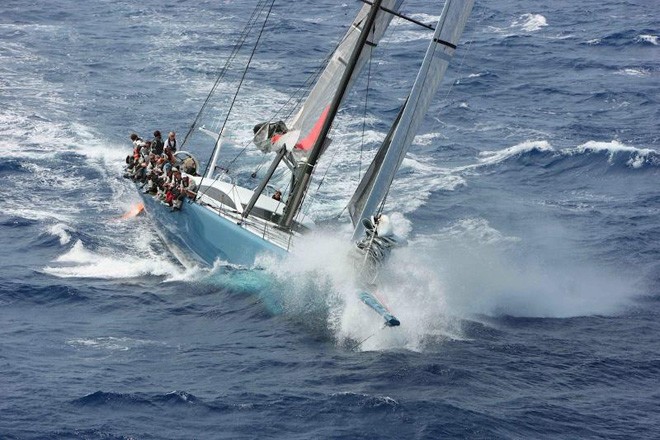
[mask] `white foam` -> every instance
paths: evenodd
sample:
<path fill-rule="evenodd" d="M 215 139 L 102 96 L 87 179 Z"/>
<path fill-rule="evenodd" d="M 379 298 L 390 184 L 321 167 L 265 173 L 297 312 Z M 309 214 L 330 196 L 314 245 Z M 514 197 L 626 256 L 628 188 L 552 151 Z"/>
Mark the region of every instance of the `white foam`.
<path fill-rule="evenodd" d="M 432 236 L 420 237 L 409 245 L 415 251 L 406 257 L 415 266 L 421 264 L 414 259 L 424 254 L 429 262 L 433 262 L 444 289 L 444 298 L 447 314 L 471 318 L 479 314 L 494 316 L 503 315 L 534 317 L 563 317 L 617 313 L 627 305 L 635 294 L 631 281 L 624 278 L 610 269 L 596 266 L 587 261 L 579 260 L 561 237 L 563 229 L 548 224 L 540 225 L 536 234 L 528 243 L 517 237 L 508 237 L 493 228 L 484 219 L 464 219 Z"/>
<path fill-rule="evenodd" d="M 94 252 L 87 250 L 83 244 L 79 239 L 70 250 L 55 260 L 56 265 L 44 267 L 43 272 L 62 278 L 84 278 L 117 279 L 135 278 L 148 275 L 167 277 L 182 269 L 165 258 L 157 255 L 130 255 L 122 254 L 117 250 L 110 250 Z"/>
<path fill-rule="evenodd" d="M 395 259 L 392 265 L 388 265 L 385 287 L 374 292 L 385 305 L 390 307 L 406 325 L 394 330 L 379 331 L 383 325 L 382 318 L 360 301 L 358 295 L 359 289 L 355 282 L 356 268 L 360 266 L 360 260 L 351 257 L 353 248 L 348 239 L 350 232 L 348 228 L 335 236 L 318 232 L 304 237 L 285 261 L 270 260 L 261 262 L 269 273 L 284 289 L 282 301 L 285 313 L 298 317 L 311 315 L 310 310 L 317 307 L 327 308 L 327 323 L 320 323 L 332 331 L 340 344 L 349 341 L 361 341 L 370 338 L 358 347 L 367 350 L 403 347 L 413 350 L 420 350 L 424 340 L 430 336 L 439 337 L 453 337 L 461 332 L 455 328 L 455 319 L 445 317 L 445 307 L 441 293 L 442 287 L 432 262 L 421 266 L 418 259 L 409 260 L 416 250 L 411 248 L 402 248 L 403 254 Z M 401 225 L 401 218 L 395 214 L 391 216 L 395 224 L 397 235 L 406 234 L 409 224 Z"/>
<path fill-rule="evenodd" d="M 77 338 L 66 341 L 66 344 L 79 349 L 89 349 L 113 351 L 126 351 L 148 345 L 160 345 L 161 343 L 155 341 L 136 339 L 125 337 L 117 337 L 107 336 L 109 337 L 85 338 Z"/>
<path fill-rule="evenodd" d="M 386 206 L 387 211 L 399 210 L 405 213 L 413 212 L 425 203 L 433 192 L 439 190 L 452 191 L 459 187 L 466 185 L 466 181 L 464 177 L 458 174 L 452 169 L 446 169 L 435 166 L 426 159 L 419 159 L 414 155 L 409 154 L 403 161 L 400 172 L 392 185 Z"/>
<path fill-rule="evenodd" d="M 358 302 L 353 306 L 357 312 L 348 316 L 342 323 L 341 334 L 356 340 L 361 340 L 374 334 L 360 346 L 365 350 L 377 350 L 397 348 L 404 348 L 415 351 L 423 351 L 425 341 L 429 339 L 448 339 L 463 338 L 458 321 L 451 314 L 446 301 L 447 287 L 444 281 L 443 268 L 433 261 L 422 248 L 408 246 L 394 251 L 380 279 L 381 286 L 377 292 L 380 299 L 402 323 L 399 328 L 378 330 L 382 325 L 381 318 L 363 304 Z M 359 324 L 366 321 L 369 326 Z"/>
<path fill-rule="evenodd" d="M 525 141 L 525 142 L 497 151 L 484 151 L 479 153 L 479 164 L 484 165 L 491 165 L 502 162 L 510 158 L 534 151 L 543 152 L 551 152 L 556 150 L 546 141 Z"/>
<path fill-rule="evenodd" d="M 360 262 L 349 258 L 351 248 L 345 235 L 350 234 L 349 227 L 333 236 L 320 232 L 304 237 L 288 258 L 283 261 L 272 260 L 262 262 L 268 275 L 276 279 L 281 287 L 285 313 L 299 318 L 312 316 L 314 307 L 327 307 L 327 325 L 340 344 L 349 343 L 362 350 L 377 350 L 397 348 L 423 351 L 428 340 L 465 339 L 460 326 L 463 319 L 475 319 L 478 315 L 534 317 L 566 317 L 617 313 L 625 308 L 635 294 L 631 281 L 614 274 L 611 270 L 569 257 L 573 253 L 565 247 L 566 240 L 557 239 L 558 230 L 539 224 L 539 238 L 533 241 L 533 251 L 530 256 L 529 245 L 520 238 L 506 235 L 492 227 L 486 219 L 466 217 L 432 235 L 417 237 L 406 246 L 395 249 L 380 278 L 378 290 L 371 292 L 403 322 L 400 328 L 383 328 L 382 318 L 360 301 L 358 295 L 359 289 L 354 281 Z"/>
<path fill-rule="evenodd" d="M 58 223 L 49 227 L 48 232 L 53 235 L 58 237 L 61 245 L 64 245 L 69 243 L 71 239 L 69 232 L 71 229 L 67 224 L 63 223 Z"/>
<path fill-rule="evenodd" d="M 652 149 L 642 149 L 626 145 L 616 140 L 613 140 L 609 142 L 589 141 L 577 147 L 564 149 L 561 152 L 568 155 L 595 153 L 608 153 L 608 161 L 612 162 L 615 156 L 619 153 L 626 153 L 630 154 L 630 158 L 627 162 L 628 166 L 635 169 L 640 168 L 646 163 L 648 163 L 651 155 L 658 155 L 657 151 Z"/>
<path fill-rule="evenodd" d="M 513 29 L 521 29 L 526 32 L 535 32 L 540 30 L 544 27 L 548 26 L 546 19 L 543 15 L 537 14 L 527 13 L 517 17 L 519 18 L 513 21 L 510 27 Z"/>
<path fill-rule="evenodd" d="M 564 40 L 571 39 L 575 38 L 575 35 L 571 34 L 566 34 L 564 35 L 558 35 L 551 37 L 550 38 L 550 39 L 557 40 Z"/>
<path fill-rule="evenodd" d="M 648 69 L 638 68 L 628 68 L 617 71 L 617 74 L 632 76 L 637 77 L 643 77 L 651 75 Z"/>
<path fill-rule="evenodd" d="M 638 41 L 642 41 L 650 43 L 657 46 L 658 44 L 658 37 L 659 36 L 655 35 L 642 34 L 637 37 Z"/>
<path fill-rule="evenodd" d="M 446 139 L 446 136 L 439 132 L 433 132 L 417 135 L 413 140 L 413 144 L 417 145 L 426 146 L 431 146 L 438 139 Z"/>
<path fill-rule="evenodd" d="M 466 218 L 458 220 L 445 228 L 440 229 L 439 234 L 443 239 L 458 238 L 475 243 L 492 245 L 497 244 L 506 244 L 518 242 L 520 239 L 514 236 L 507 236 L 490 226 L 489 222 L 485 219 L 481 218 Z M 428 240 L 438 240 L 436 236 L 429 237 L 419 237 L 421 243 L 428 242 Z"/>
<path fill-rule="evenodd" d="M 66 224 L 70 224 L 77 221 L 70 211 L 62 210 L 62 212 L 50 210 L 41 209 L 33 205 L 31 206 L 27 206 L 17 201 L 16 206 L 8 206 L 4 208 L 4 213 L 9 216 L 13 216 L 30 220 L 43 221 L 49 223 L 53 221 Z"/>
<path fill-rule="evenodd" d="M 526 13 L 521 15 L 516 19 L 506 28 L 501 28 L 493 26 L 489 26 L 489 30 L 497 34 L 500 34 L 505 37 L 516 35 L 522 32 L 527 33 L 537 32 L 543 28 L 548 26 L 546 18 L 543 15 L 530 13 Z"/>

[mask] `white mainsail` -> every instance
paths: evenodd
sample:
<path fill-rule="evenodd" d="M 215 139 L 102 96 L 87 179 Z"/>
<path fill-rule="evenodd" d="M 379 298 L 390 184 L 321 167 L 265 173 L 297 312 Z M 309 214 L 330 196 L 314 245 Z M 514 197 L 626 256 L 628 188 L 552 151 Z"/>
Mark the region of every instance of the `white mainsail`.
<path fill-rule="evenodd" d="M 408 98 L 388 135 L 376 155 L 348 205 L 348 209 L 355 228 L 353 239 L 358 241 L 364 234 L 364 228 L 361 219 L 376 214 L 388 193 L 391 184 L 412 142 L 434 96 L 443 78 L 464 28 L 473 5 L 474 0 L 447 0 L 438 23 L 436 29 Z"/>
<path fill-rule="evenodd" d="M 329 107 L 336 93 L 348 60 L 356 45 L 371 7 L 369 4 L 365 4 L 360 11 L 331 57 L 315 85 L 312 89 L 300 110 L 288 124 L 289 129 L 299 132 L 297 148 L 304 151 L 308 150 L 314 143 Z M 350 89 L 354 81 L 371 55 L 372 51 L 381 39 L 394 15 L 386 10 L 397 12 L 404 0 L 383 0 L 381 6 L 377 14 L 373 29 L 367 44 L 362 51 L 347 89 Z"/>

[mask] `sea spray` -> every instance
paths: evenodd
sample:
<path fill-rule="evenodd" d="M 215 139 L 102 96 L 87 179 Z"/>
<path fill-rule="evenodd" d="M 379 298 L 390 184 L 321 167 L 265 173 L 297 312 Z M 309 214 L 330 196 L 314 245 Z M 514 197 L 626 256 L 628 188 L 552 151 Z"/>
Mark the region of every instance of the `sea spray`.
<path fill-rule="evenodd" d="M 479 315 L 499 316 L 504 315 L 527 317 L 569 317 L 619 313 L 630 304 L 635 293 L 633 280 L 602 266 L 597 265 L 575 250 L 569 233 L 556 225 L 545 224 L 530 232 L 524 238 L 507 236 L 494 229 L 483 219 L 464 219 L 434 235 L 419 237 L 412 245 L 418 247 L 420 253 L 437 262 L 437 266 L 443 269 L 443 279 L 448 313 L 461 317 L 471 317 Z"/>
<path fill-rule="evenodd" d="M 378 280 L 378 286 L 371 289 L 372 293 L 402 321 L 402 327 L 384 328 L 383 319 L 361 302 L 358 295 L 360 287 L 357 281 L 360 262 L 348 238 L 348 231 L 339 234 L 326 230 L 303 237 L 287 259 L 280 261 L 268 258 L 262 259 L 261 263 L 274 280 L 273 289 L 278 290 L 283 312 L 288 318 L 304 323 L 306 327 L 329 333 L 340 345 L 353 346 L 357 342 L 366 341 L 355 348 L 371 350 L 393 348 L 422 349 L 424 341 L 430 337 L 453 338 L 460 333 L 455 321 L 446 315 L 441 276 L 434 262 L 415 257 L 417 250 L 405 246 L 394 251 L 391 260 L 386 263 Z M 397 213 L 392 216 L 400 221 L 398 231 L 404 236 L 410 231 L 410 225 Z"/>

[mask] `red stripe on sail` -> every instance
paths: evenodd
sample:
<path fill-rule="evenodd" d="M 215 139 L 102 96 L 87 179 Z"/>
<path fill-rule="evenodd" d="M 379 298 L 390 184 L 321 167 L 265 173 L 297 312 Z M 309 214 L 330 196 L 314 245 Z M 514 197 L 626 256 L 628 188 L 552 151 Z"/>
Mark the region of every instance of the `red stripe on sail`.
<path fill-rule="evenodd" d="M 328 114 L 329 110 L 329 106 L 326 107 L 319 118 L 316 122 L 311 131 L 307 136 L 295 145 L 296 149 L 307 151 L 312 148 L 318 137 L 322 128 L 324 122 Z"/>

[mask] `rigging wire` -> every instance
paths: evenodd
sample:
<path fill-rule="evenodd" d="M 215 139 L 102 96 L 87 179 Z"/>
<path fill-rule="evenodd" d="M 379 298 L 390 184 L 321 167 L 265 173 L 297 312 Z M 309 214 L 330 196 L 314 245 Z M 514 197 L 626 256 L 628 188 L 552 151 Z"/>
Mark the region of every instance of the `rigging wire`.
<path fill-rule="evenodd" d="M 361 174 L 362 155 L 364 143 L 364 139 L 366 120 L 366 116 L 368 105 L 368 94 L 370 89 L 371 67 L 373 59 L 373 53 L 374 49 L 370 47 L 369 54 L 368 69 L 364 111 L 362 131 L 362 136 L 360 150 L 360 159 L 359 163 L 360 167 L 360 172 Z M 312 199 L 314 199 L 323 184 L 328 172 L 330 169 L 339 151 L 336 148 L 334 154 L 331 156 L 330 161 L 313 194 L 308 195 Z M 303 213 L 301 209 L 302 216 L 306 216 L 310 208 L 308 204 Z M 370 31 L 374 36 L 375 32 L 375 26 Z M 307 197 L 307 191 L 303 197 L 303 202 Z M 340 214 L 335 218 L 339 218 Z"/>
<path fill-rule="evenodd" d="M 286 108 L 290 106 L 291 110 L 283 116 L 286 119 L 290 118 L 293 113 L 298 109 L 300 104 L 307 96 L 304 92 L 309 91 L 316 82 L 330 61 L 337 48 L 341 45 L 350 34 L 349 32 L 340 39 L 332 50 L 328 54 L 325 58 L 308 77 L 302 85 L 292 93 L 290 98 L 279 108 L 267 122 L 269 123 L 276 119 L 279 114 Z M 227 165 L 226 168 L 229 169 L 245 152 L 252 142 L 252 139 L 243 145 L 243 147 Z M 259 169 L 263 167 L 263 162 L 259 167 Z M 264 163 L 268 163 L 267 159 Z"/>
<path fill-rule="evenodd" d="M 367 71 L 367 81 L 365 95 L 365 102 L 363 116 L 362 133 L 360 151 L 358 181 L 360 180 L 361 176 L 362 157 L 364 145 L 364 141 L 366 122 L 366 118 L 368 107 L 368 99 L 370 87 L 371 69 L 374 49 L 370 47 Z M 337 148 L 335 148 L 333 153 L 323 175 L 320 180 L 314 193 L 310 198 L 314 199 L 324 182 L 328 172 L 332 166 L 336 157 L 339 152 Z M 305 211 L 305 215 L 308 213 L 309 205 Z M 375 34 L 375 26 L 371 32 Z M 343 211 L 337 216 L 338 219 Z"/>
<path fill-rule="evenodd" d="M 253 10 L 247 22 L 238 39 L 220 72 L 194 120 L 184 138 L 181 147 L 182 149 L 184 147 L 189 137 L 196 127 L 198 122 L 220 83 L 228 71 L 229 67 L 236 57 L 245 42 L 250 32 L 257 22 L 256 18 L 264 9 L 267 0 L 260 0 Z"/>
<path fill-rule="evenodd" d="M 292 106 L 291 103 L 300 91 L 309 90 L 311 86 L 318 78 L 330 59 L 329 55 L 324 61 L 307 79 L 277 111 L 273 115 L 267 122 L 268 124 L 277 118 L 277 117 L 286 107 L 291 106 L 291 110 L 283 118 L 289 118 L 298 107 L 297 107 L 303 100 L 305 96 L 301 93 L 295 100 L 294 104 Z M 227 170 L 244 154 L 252 143 L 252 140 L 248 140 L 235 156 L 228 163 L 226 167 Z M 258 166 L 257 171 L 261 169 L 265 163 L 271 160 L 267 157 L 266 160 Z"/>
<path fill-rule="evenodd" d="M 380 331 L 386 328 L 387 326 L 388 325 L 383 325 L 383 326 L 365 338 L 357 342 L 351 346 L 350 350 L 355 350 L 362 346 L 362 344 L 363 344 L 372 337 L 374 336 Z"/>
<path fill-rule="evenodd" d="M 234 105 L 250 66 L 252 60 L 255 54 L 269 17 L 274 5 L 275 0 L 271 0 L 270 4 L 256 41 L 241 77 L 224 120 L 221 128 L 218 133 L 218 137 L 216 140 L 216 145 L 224 130 Z M 209 157 L 204 175 L 206 175 L 211 162 L 211 157 Z"/>
<path fill-rule="evenodd" d="M 267 13 L 258 36 L 240 80 L 223 124 L 219 132 L 216 142 L 217 143 L 224 129 L 230 114 L 248 70 L 253 57 L 255 53 L 269 17 L 275 2 L 275 0 L 270 0 L 270 6 Z M 212 184 L 220 178 L 219 174 L 207 188 L 206 191 L 200 191 L 197 196 L 197 200 L 202 196 L 211 188 Z M 209 157 L 204 173 L 206 176 L 211 161 L 211 157 Z M 263 5 L 260 10 L 258 15 L 264 10 L 269 0 L 261 2 Z M 211 97 L 209 96 L 207 100 Z"/>
<path fill-rule="evenodd" d="M 267 122 L 274 120 L 287 106 L 291 105 L 291 109 L 285 117 L 288 118 L 295 111 L 306 96 L 303 92 L 311 89 L 311 87 L 317 80 L 331 59 L 338 46 L 349 36 L 347 35 L 338 41 L 334 49 L 330 51 L 322 63 L 320 63 L 308 77 L 305 81 L 275 113 L 271 119 Z M 253 141 L 251 140 L 244 144 L 242 148 L 230 162 L 224 167 L 225 175 L 231 176 L 230 170 L 233 165 L 247 149 Z M 257 10 L 261 7 L 260 14 L 268 0 L 259 3 L 252 15 L 254 18 Z M 255 172 L 258 172 L 268 160 L 259 165 Z M 215 86 L 207 98 L 207 102 L 209 100 L 215 89 Z M 219 175 L 214 179 L 212 183 L 218 180 L 221 176 Z M 249 28 L 250 29 L 255 26 L 256 18 L 253 24 Z M 208 171 L 208 162 L 204 175 Z M 200 195 L 202 195 L 207 191 L 203 191 Z M 286 184 L 288 189 L 290 184 Z M 294 104 L 292 106 L 291 104 L 293 100 Z M 229 117 L 229 111 L 226 116 Z M 259 6 L 263 3 L 264 6 Z M 249 29 L 246 25 L 246 30 Z M 209 186 L 207 190 L 211 187 Z"/>

